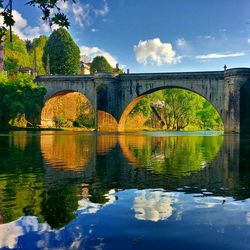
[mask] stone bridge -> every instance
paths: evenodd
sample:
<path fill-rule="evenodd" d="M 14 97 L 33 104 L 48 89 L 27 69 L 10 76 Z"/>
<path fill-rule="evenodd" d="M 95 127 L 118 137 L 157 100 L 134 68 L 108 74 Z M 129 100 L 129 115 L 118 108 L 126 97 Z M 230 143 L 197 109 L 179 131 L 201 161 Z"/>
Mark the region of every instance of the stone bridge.
<path fill-rule="evenodd" d="M 123 74 L 115 76 L 111 74 L 105 73 L 90 75 L 62 76 L 39 76 L 36 80 L 37 84 L 43 86 L 47 89 L 47 93 L 45 97 L 45 106 L 51 97 L 65 94 L 71 92 L 79 92 L 89 99 L 96 114 L 96 128 L 100 131 L 123 131 L 125 122 L 128 115 L 139 100 L 148 94 L 161 89 L 170 88 L 179 88 L 188 90 L 194 92 L 208 100 L 215 108 L 220 115 L 224 125 L 225 132 L 250 132 L 250 68 L 233 68 L 223 71 L 171 73 Z M 40 120 L 43 126 L 43 112 L 42 110 Z"/>

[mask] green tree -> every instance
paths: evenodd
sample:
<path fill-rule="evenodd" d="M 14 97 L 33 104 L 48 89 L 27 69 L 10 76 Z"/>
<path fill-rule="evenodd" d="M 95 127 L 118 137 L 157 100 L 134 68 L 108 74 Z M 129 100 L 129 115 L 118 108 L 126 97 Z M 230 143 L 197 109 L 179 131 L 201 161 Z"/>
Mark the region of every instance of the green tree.
<path fill-rule="evenodd" d="M 106 72 L 112 73 L 113 71 L 113 70 L 111 66 L 108 62 L 104 56 L 97 56 L 93 59 L 90 69 L 91 73 L 95 73 Z"/>
<path fill-rule="evenodd" d="M 198 109 L 197 115 L 199 118 L 201 122 L 201 128 L 204 129 L 221 129 L 223 128 L 223 124 L 221 119 L 218 113 L 212 105 L 206 100 L 204 100 L 202 106 L 202 107 L 199 111 Z"/>
<path fill-rule="evenodd" d="M 45 46 L 45 49 L 43 57 L 43 61 L 45 69 L 49 58 L 50 66 L 50 72 L 53 74 L 63 74 L 67 75 L 72 74 L 76 74 L 79 72 L 80 64 L 80 50 L 66 29 L 62 28 L 59 28 L 52 33 L 47 42 Z"/>
<path fill-rule="evenodd" d="M 44 35 L 42 35 L 38 38 L 36 38 L 32 41 L 31 46 L 31 58 L 33 58 L 33 64 L 35 63 L 36 65 L 36 73 L 39 75 L 44 75 L 46 72 L 42 58 L 43 58 L 44 53 L 44 49 L 46 44 L 48 40 L 48 37 Z M 35 62 L 34 61 L 35 59 Z"/>
<path fill-rule="evenodd" d="M 7 38 L 5 42 L 4 49 L 4 69 L 10 74 L 12 74 L 17 73 L 20 67 L 30 67 L 32 66 L 32 62 L 26 46 L 26 42 L 19 38 L 17 35 L 13 34 L 13 40 L 11 43 L 9 39 L 8 40 L 9 35 L 7 35 Z"/>
<path fill-rule="evenodd" d="M 30 122 L 34 122 L 39 113 L 43 104 L 43 98 L 46 92 L 46 89 L 37 85 L 33 83 L 33 79 L 29 75 L 23 74 L 18 74 L 15 79 L 10 79 L 6 81 L 4 78 L 0 77 L 0 118 L 1 122 L 0 126 L 4 127 L 8 127 L 10 121 L 14 122 L 14 120 L 24 114 L 27 120 L 32 121 Z"/>
<path fill-rule="evenodd" d="M 154 119 L 153 113 L 151 110 L 151 106 L 153 105 L 159 116 L 166 126 L 166 130 L 199 129 L 214 129 L 219 130 L 223 129 L 223 125 L 221 119 L 219 115 L 212 105 L 206 100 L 202 97 L 197 94 L 190 91 L 174 88 L 169 89 L 161 90 L 148 95 L 140 100 L 135 106 L 130 115 L 134 116 L 139 114 L 139 113 L 149 117 L 147 124 L 151 124 L 152 127 L 158 127 L 155 125 L 160 123 L 159 119 Z"/>

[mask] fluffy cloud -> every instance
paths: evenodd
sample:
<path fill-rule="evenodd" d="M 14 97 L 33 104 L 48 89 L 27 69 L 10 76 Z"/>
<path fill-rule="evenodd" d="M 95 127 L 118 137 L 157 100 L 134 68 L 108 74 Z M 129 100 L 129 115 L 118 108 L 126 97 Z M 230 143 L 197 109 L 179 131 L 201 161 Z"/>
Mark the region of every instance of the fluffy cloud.
<path fill-rule="evenodd" d="M 81 57 L 90 58 L 92 59 L 97 56 L 104 56 L 111 65 L 111 66 L 115 67 L 115 66 L 117 62 L 116 58 L 114 58 L 111 54 L 104 50 L 97 47 L 93 47 L 81 46 L 80 45 Z"/>
<path fill-rule="evenodd" d="M 138 45 L 135 45 L 134 48 L 136 59 L 138 63 L 146 65 L 150 63 L 151 64 L 161 65 L 164 64 L 175 64 L 179 62 L 180 62 L 180 57 L 176 57 L 176 53 L 173 49 L 171 44 L 169 43 L 163 43 L 158 37 L 154 39 L 142 41 L 139 41 Z"/>
<path fill-rule="evenodd" d="M 29 39 L 30 40 L 31 40 L 36 37 L 39 37 L 41 34 L 48 33 L 50 30 L 49 26 L 41 21 L 40 20 L 40 25 L 31 27 L 33 26 L 28 25 L 28 21 L 23 17 L 21 13 L 15 10 L 14 9 L 12 13 L 15 21 L 15 23 L 13 27 L 12 28 L 13 32 L 21 38 L 25 40 Z M 3 17 L 0 17 L 0 23 L 3 23 Z"/>
<path fill-rule="evenodd" d="M 108 14 L 109 10 L 108 4 L 106 0 L 103 0 L 103 8 L 98 9 L 93 6 L 89 4 L 83 4 L 79 2 L 76 3 L 66 2 L 60 0 L 57 5 L 60 10 L 64 13 L 73 18 L 76 24 L 83 28 L 89 26 L 92 22 L 93 16 L 101 16 L 103 17 Z M 50 29 L 49 25 L 42 21 L 40 17 L 39 24 L 35 26 L 30 26 L 27 20 L 23 17 L 21 13 L 13 9 L 13 17 L 15 21 L 15 25 L 13 27 L 13 32 L 26 41 L 27 39 L 31 40 L 36 37 L 38 37 L 42 34 L 48 33 L 52 30 L 59 28 L 57 25 L 53 25 L 51 29 Z M 0 17 L 0 23 L 3 23 L 3 17 Z M 92 29 L 92 32 L 96 32 L 98 29 Z M 52 9 L 51 13 L 52 15 L 55 13 Z"/>
<path fill-rule="evenodd" d="M 196 59 L 201 60 L 217 59 L 224 58 L 232 57 L 236 57 L 245 56 L 245 53 L 223 53 L 225 54 L 221 53 L 223 54 L 217 53 L 210 53 L 212 54 L 200 55 L 196 56 Z"/>

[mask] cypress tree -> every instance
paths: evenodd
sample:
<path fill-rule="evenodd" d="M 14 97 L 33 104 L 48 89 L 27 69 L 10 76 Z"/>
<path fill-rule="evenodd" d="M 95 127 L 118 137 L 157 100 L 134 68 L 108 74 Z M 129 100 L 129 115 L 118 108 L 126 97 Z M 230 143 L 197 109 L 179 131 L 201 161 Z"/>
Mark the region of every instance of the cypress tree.
<path fill-rule="evenodd" d="M 79 48 L 65 28 L 59 28 L 52 33 L 48 40 L 46 44 L 44 53 L 43 57 L 43 61 L 45 68 L 49 57 L 50 69 L 50 74 L 59 74 L 63 75 L 78 74 L 80 66 L 80 50 Z"/>

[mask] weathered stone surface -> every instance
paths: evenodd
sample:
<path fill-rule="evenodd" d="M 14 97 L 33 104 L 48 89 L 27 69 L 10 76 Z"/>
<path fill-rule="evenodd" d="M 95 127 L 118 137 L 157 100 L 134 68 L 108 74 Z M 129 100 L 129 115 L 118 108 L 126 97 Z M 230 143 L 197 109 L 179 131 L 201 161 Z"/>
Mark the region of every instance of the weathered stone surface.
<path fill-rule="evenodd" d="M 102 111 L 98 117 L 97 126 L 98 130 L 119 131 L 123 131 L 127 116 L 137 102 L 146 95 L 155 91 L 166 88 L 180 88 L 192 91 L 204 97 L 213 105 L 220 115 L 223 121 L 225 132 L 250 132 L 247 124 L 250 119 L 249 108 L 250 91 L 248 91 L 250 83 L 250 68 L 236 68 L 223 71 L 201 72 L 167 73 L 125 74 L 114 76 L 110 74 L 99 74 L 84 76 L 41 76 L 36 79 L 37 83 L 46 87 L 47 91 L 45 98 L 45 102 L 50 98 L 62 91 L 76 91 L 85 95 L 89 100 L 93 106 L 95 112 Z"/>

